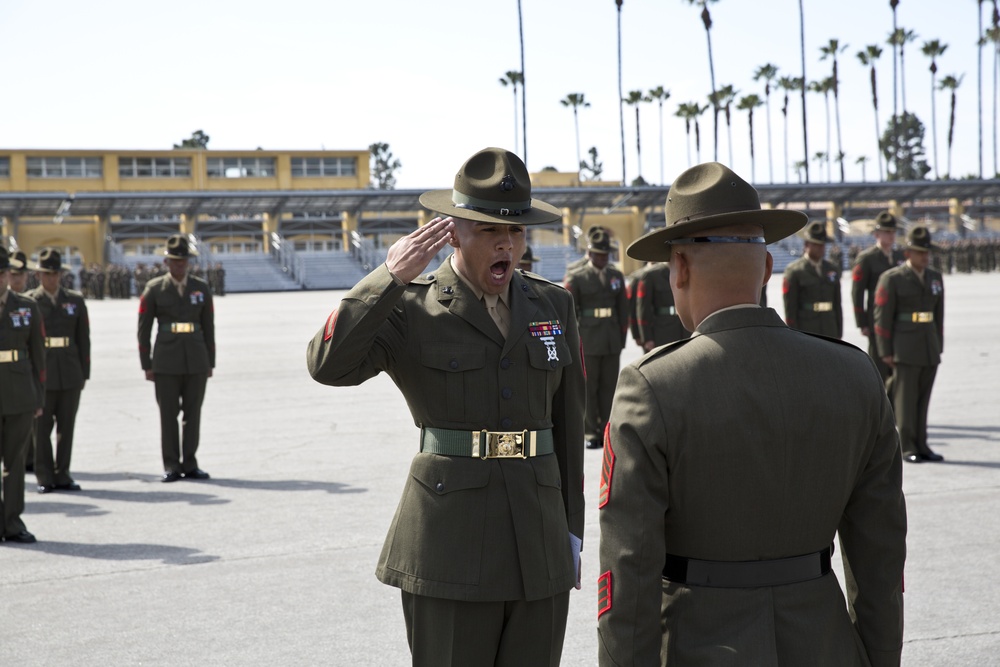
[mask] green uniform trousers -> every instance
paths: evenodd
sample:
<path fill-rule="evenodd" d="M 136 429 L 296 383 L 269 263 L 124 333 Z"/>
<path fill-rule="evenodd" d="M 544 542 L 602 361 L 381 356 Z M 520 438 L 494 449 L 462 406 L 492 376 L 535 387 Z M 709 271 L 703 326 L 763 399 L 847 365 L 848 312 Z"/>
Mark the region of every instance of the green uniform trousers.
<path fill-rule="evenodd" d="M 207 373 L 175 375 L 156 372 L 154 379 L 161 424 L 161 442 L 164 470 L 187 474 L 198 468 L 196 453 L 199 445 L 200 417 L 208 377 Z M 183 435 L 179 435 L 177 418 L 183 410 Z"/>
<path fill-rule="evenodd" d="M 897 363 L 895 367 L 890 395 L 892 402 L 903 456 L 914 454 L 925 456 L 931 453 L 927 441 L 928 410 L 933 385 L 938 365 L 924 366 Z"/>
<path fill-rule="evenodd" d="M 35 455 L 34 466 L 38 485 L 48 486 L 69 484 L 74 482 L 69 473 L 74 435 L 75 421 L 81 395 L 81 389 L 46 391 L 46 402 L 43 414 L 36 423 L 34 442 Z M 54 425 L 57 432 L 55 457 L 51 436 Z"/>
<path fill-rule="evenodd" d="M 604 355 L 584 355 L 586 378 L 586 388 L 587 398 L 584 423 L 585 431 L 585 440 L 589 442 L 603 442 L 605 427 L 609 418 L 620 370 L 620 353 Z"/>
<path fill-rule="evenodd" d="M 408 641 L 414 667 L 559 667 L 568 613 L 569 591 L 551 597 L 532 601 L 462 601 L 416 595 L 402 591 L 402 603 Z"/>
<path fill-rule="evenodd" d="M 14 414 L 0 415 L 0 464 L 2 464 L 2 482 L 0 482 L 0 516 L 3 522 L 0 526 L 0 535 L 13 536 L 27 529 L 21 518 L 25 503 L 24 497 L 25 485 L 25 452 L 28 447 L 34 417 L 32 411 Z"/>

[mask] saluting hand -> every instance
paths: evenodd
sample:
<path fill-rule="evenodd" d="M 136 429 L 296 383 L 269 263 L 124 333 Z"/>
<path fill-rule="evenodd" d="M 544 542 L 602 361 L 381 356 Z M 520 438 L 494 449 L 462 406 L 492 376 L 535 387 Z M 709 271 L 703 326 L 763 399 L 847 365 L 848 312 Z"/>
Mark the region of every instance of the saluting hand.
<path fill-rule="evenodd" d="M 407 284 L 420 275 L 431 260 L 452 237 L 455 226 L 453 218 L 434 217 L 431 222 L 395 242 L 390 248 L 387 254 L 386 265 L 390 272 L 403 283 Z"/>

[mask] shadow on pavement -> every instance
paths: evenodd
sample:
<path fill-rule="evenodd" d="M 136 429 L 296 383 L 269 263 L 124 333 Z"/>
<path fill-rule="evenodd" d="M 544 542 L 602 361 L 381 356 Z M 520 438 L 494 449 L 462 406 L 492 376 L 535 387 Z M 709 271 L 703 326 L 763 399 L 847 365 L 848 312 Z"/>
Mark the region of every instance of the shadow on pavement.
<path fill-rule="evenodd" d="M 220 559 L 218 556 L 203 554 L 195 549 L 154 544 L 133 543 L 117 544 L 84 544 L 64 542 L 56 542 L 43 540 L 31 545 L 16 545 L 11 543 L 10 546 L 29 549 L 54 555 L 114 561 L 160 560 L 163 564 L 176 565 L 186 565 L 212 562 Z"/>

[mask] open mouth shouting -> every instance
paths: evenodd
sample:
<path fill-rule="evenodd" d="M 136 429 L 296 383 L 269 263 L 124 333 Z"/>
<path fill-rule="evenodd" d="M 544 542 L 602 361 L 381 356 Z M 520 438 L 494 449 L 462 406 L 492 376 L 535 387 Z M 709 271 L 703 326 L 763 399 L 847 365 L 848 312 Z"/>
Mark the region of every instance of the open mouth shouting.
<path fill-rule="evenodd" d="M 502 260 L 496 262 L 490 266 L 490 278 L 493 283 L 497 285 L 501 285 L 505 284 L 509 278 L 509 273 L 512 263 L 510 260 Z"/>

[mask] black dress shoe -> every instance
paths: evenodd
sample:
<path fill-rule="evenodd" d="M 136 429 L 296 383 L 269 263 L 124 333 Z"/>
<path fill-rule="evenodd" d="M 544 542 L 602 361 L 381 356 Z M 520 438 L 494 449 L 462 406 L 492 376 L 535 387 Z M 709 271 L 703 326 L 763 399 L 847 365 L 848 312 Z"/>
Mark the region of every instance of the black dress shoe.
<path fill-rule="evenodd" d="M 603 447 L 603 441 L 590 440 L 592 441 L 587 441 L 586 446 L 587 449 L 599 449 Z"/>
<path fill-rule="evenodd" d="M 17 535 L 8 535 L 4 538 L 9 542 L 14 542 L 27 544 L 34 543 L 37 541 L 34 535 L 26 530 L 21 530 Z"/>
<path fill-rule="evenodd" d="M 74 481 L 64 484 L 56 484 L 54 488 L 58 490 L 65 491 L 80 491 L 81 489 L 80 485 Z"/>
<path fill-rule="evenodd" d="M 929 454 L 922 454 L 921 457 L 922 460 L 928 462 L 940 462 L 944 461 L 944 457 L 942 455 L 932 452 L 927 453 Z"/>
<path fill-rule="evenodd" d="M 161 478 L 161 482 L 167 483 L 175 482 L 181 479 L 181 473 L 174 471 L 168 471 L 163 474 Z"/>
<path fill-rule="evenodd" d="M 26 463 L 25 467 L 25 471 L 28 472 L 34 472 L 34 464 L 32 463 Z"/>
<path fill-rule="evenodd" d="M 913 454 L 903 456 L 903 460 L 910 463 L 921 463 L 924 459 L 919 455 Z"/>
<path fill-rule="evenodd" d="M 53 491 L 57 488 L 52 485 L 37 485 L 37 492 L 40 494 L 45 494 Z"/>
<path fill-rule="evenodd" d="M 197 468 L 194 470 L 183 474 L 186 479 L 195 479 L 200 480 L 209 479 L 210 475 L 206 471 Z"/>

